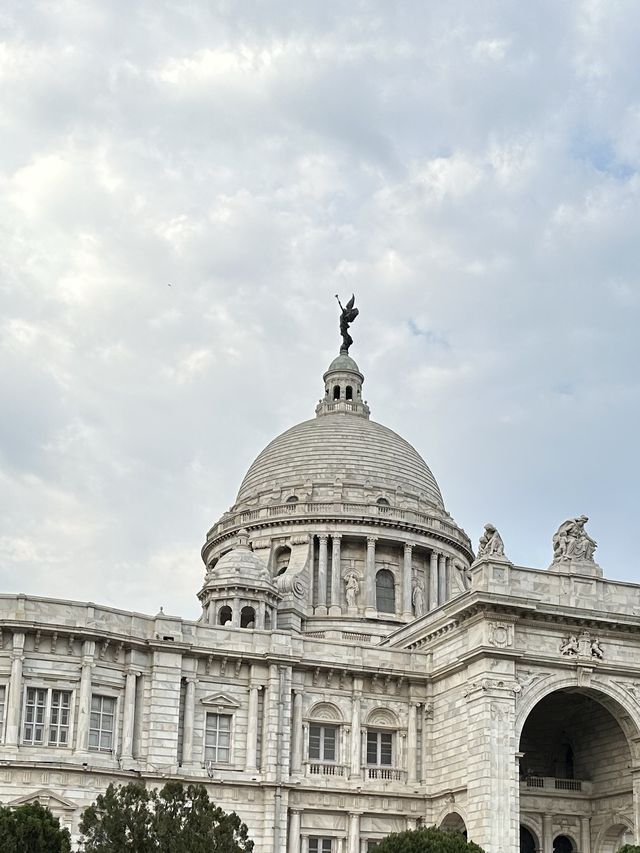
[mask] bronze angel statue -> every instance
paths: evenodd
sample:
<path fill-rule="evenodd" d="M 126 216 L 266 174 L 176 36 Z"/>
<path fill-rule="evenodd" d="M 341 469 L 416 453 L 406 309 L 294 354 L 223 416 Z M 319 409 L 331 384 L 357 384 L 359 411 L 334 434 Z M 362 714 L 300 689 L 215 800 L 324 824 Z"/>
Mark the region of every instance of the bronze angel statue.
<path fill-rule="evenodd" d="M 341 309 L 340 324 L 340 330 L 343 342 L 340 351 L 343 353 L 348 353 L 349 348 L 353 342 L 348 330 L 351 323 L 355 320 L 359 313 L 358 309 L 354 307 L 355 297 L 353 293 L 351 298 L 343 308 L 338 295 L 336 293 L 336 298 Z"/>

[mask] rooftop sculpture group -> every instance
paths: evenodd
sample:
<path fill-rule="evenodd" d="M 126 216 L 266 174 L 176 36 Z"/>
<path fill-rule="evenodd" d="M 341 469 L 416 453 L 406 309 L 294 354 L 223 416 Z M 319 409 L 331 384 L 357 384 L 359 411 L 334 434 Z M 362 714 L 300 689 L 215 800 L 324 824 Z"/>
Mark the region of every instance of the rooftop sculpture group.
<path fill-rule="evenodd" d="M 588 516 L 582 515 L 576 518 L 570 519 L 561 524 L 552 540 L 553 548 L 553 563 L 576 561 L 588 561 L 593 562 L 593 557 L 597 544 L 585 531 L 584 526 L 588 520 Z"/>

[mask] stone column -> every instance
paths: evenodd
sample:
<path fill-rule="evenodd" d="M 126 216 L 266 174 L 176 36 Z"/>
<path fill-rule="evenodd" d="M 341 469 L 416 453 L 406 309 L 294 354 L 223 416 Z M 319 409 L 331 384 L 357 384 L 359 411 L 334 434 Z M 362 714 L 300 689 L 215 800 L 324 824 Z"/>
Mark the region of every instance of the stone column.
<path fill-rule="evenodd" d="M 375 557 L 375 550 L 377 537 L 371 536 L 367 536 L 367 543 L 365 573 L 365 604 L 366 608 L 365 613 L 366 617 L 375 615 L 377 611 L 376 596 Z"/>
<path fill-rule="evenodd" d="M 232 610 L 232 614 L 231 627 L 235 628 L 239 628 L 241 619 L 240 612 L 241 610 L 239 597 L 236 596 L 233 600 Z"/>
<path fill-rule="evenodd" d="M 413 545 L 409 544 L 405 544 L 404 549 L 402 597 L 402 618 L 409 621 L 413 618 L 412 603 L 412 553 Z"/>
<path fill-rule="evenodd" d="M 553 816 L 550 814 L 543 814 L 542 819 L 543 828 L 542 849 L 542 853 L 553 853 Z"/>
<path fill-rule="evenodd" d="M 19 742 L 23 684 L 23 670 L 25 633 L 14 633 L 10 656 L 11 662 L 11 672 L 10 676 L 5 740 L 6 746 L 17 746 Z"/>
<path fill-rule="evenodd" d="M 77 735 L 75 752 L 84 752 L 88 750 L 88 746 L 91 706 L 91 672 L 94 666 L 95 642 L 90 640 L 84 640 L 83 647 L 78 707 Z"/>
<path fill-rule="evenodd" d="M 590 821 L 590 817 L 586 816 L 580 816 L 580 853 L 591 853 L 591 842 Z"/>
<path fill-rule="evenodd" d="M 257 773 L 257 744 L 258 722 L 258 695 L 260 687 L 251 680 L 249 688 L 248 713 L 247 740 L 245 771 L 251 773 Z M 254 677 L 253 671 L 250 679 Z"/>
<path fill-rule="evenodd" d="M 194 727 L 195 707 L 195 692 L 197 679 L 194 677 L 186 677 L 186 684 L 183 727 L 182 752 L 182 764 L 187 765 L 191 764 L 193 760 Z"/>
<path fill-rule="evenodd" d="M 446 599 L 446 562 L 447 558 L 444 554 L 440 554 L 438 561 L 438 604 L 441 605 L 445 603 Z"/>
<path fill-rule="evenodd" d="M 351 761 L 350 778 L 361 778 L 361 727 L 360 723 L 361 709 L 361 689 L 358 683 L 359 679 L 354 679 L 354 687 L 352 697 L 351 741 Z"/>
<path fill-rule="evenodd" d="M 438 553 L 432 550 L 430 557 L 430 563 L 429 582 L 428 609 L 431 610 L 435 609 L 438 605 Z"/>
<path fill-rule="evenodd" d="M 407 742 L 407 780 L 409 784 L 417 782 L 417 711 L 419 704 L 410 700 L 409 706 Z"/>
<path fill-rule="evenodd" d="M 347 853 L 359 853 L 360 813 L 350 813 L 348 823 Z"/>
<path fill-rule="evenodd" d="M 287 853 L 301 853 L 300 835 L 301 825 L 301 809 L 291 808 L 290 812 L 289 829 Z"/>
<path fill-rule="evenodd" d="M 328 551 L 328 536 L 323 534 L 318 536 L 319 542 L 318 584 L 317 604 L 315 612 L 320 615 L 326 615 L 327 611 L 326 607 L 327 601 L 327 573 Z"/>
<path fill-rule="evenodd" d="M 298 774 L 302 772 L 303 749 L 302 705 L 303 699 L 303 690 L 300 688 L 294 690 L 292 725 L 292 731 L 291 735 L 292 743 L 292 755 L 291 768 L 293 774 Z"/>
<path fill-rule="evenodd" d="M 341 535 L 332 535 L 332 565 L 331 588 L 331 606 L 329 612 L 330 615 L 341 615 L 341 583 L 342 579 L 341 566 Z"/>
<path fill-rule="evenodd" d="M 133 745 L 137 678 L 140 674 L 140 672 L 130 668 L 125 671 L 125 682 L 122 737 L 122 751 L 121 758 L 125 761 L 133 761 Z"/>

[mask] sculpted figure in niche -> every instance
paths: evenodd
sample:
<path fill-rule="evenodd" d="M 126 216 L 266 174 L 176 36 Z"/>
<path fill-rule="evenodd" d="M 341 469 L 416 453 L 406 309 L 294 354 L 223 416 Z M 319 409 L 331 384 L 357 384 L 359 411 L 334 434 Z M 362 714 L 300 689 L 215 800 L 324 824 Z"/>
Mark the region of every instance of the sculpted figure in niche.
<path fill-rule="evenodd" d="M 500 535 L 494 525 L 486 523 L 483 534 L 480 538 L 477 555 L 477 559 L 490 556 L 504 556 L 504 544 Z"/>
<path fill-rule="evenodd" d="M 584 526 L 588 520 L 588 516 L 582 515 L 579 517 L 570 519 L 561 524 L 552 540 L 554 558 L 554 562 L 576 560 L 584 560 L 593 561 L 593 557 L 597 544 L 585 531 Z"/>
<path fill-rule="evenodd" d="M 336 298 L 341 309 L 340 324 L 340 331 L 343 342 L 339 352 L 348 354 L 349 348 L 353 342 L 348 330 L 350 325 L 354 322 L 359 313 L 358 309 L 354 307 L 355 301 L 355 297 L 353 293 L 351 298 L 347 303 L 345 307 L 342 306 L 338 294 L 336 294 Z"/>
<path fill-rule="evenodd" d="M 577 655 L 579 650 L 579 646 L 577 638 L 575 635 L 570 635 L 568 639 L 562 642 L 560 649 L 561 654 L 566 656 L 570 656 Z"/>
<path fill-rule="evenodd" d="M 350 608 L 356 608 L 360 585 L 357 575 L 353 572 L 349 572 L 345 577 L 347 606 Z"/>
<path fill-rule="evenodd" d="M 425 609 L 424 592 L 422 583 L 420 579 L 416 578 L 413 582 L 412 600 L 415 616 L 419 617 L 423 615 Z"/>

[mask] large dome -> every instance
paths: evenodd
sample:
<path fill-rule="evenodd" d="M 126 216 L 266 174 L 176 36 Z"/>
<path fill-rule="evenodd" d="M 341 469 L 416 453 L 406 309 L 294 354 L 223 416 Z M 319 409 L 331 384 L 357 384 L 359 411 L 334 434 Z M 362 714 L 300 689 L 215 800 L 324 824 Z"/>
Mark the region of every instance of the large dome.
<path fill-rule="evenodd" d="M 346 483 L 368 483 L 374 488 L 392 491 L 399 489 L 408 494 L 422 496 L 430 503 L 444 509 L 442 495 L 432 472 L 414 448 L 395 432 L 380 424 L 352 414 L 335 412 L 328 417 L 317 417 L 294 426 L 273 440 L 259 455 L 249 469 L 239 489 L 237 503 L 243 503 L 261 493 L 272 490 L 275 483 L 292 487 L 310 483 L 314 485 L 333 483 L 339 477 Z"/>

